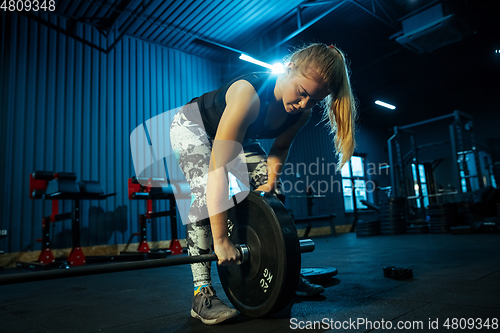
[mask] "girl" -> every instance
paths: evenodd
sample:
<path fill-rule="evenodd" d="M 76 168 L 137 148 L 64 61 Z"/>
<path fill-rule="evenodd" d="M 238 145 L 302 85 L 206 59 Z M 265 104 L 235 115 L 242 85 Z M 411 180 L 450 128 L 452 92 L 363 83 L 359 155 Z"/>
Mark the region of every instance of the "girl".
<path fill-rule="evenodd" d="M 228 237 L 227 212 L 220 208 L 220 203 L 226 199 L 223 194 L 228 192 L 225 168 L 219 167 L 227 164 L 238 151 L 223 144 L 230 142 L 242 144 L 245 153 L 251 189 L 280 194 L 279 177 L 295 135 L 309 120 L 313 106 L 323 100 L 324 116 L 334 136 L 334 142 L 339 160 L 339 170 L 352 155 L 355 145 L 355 126 L 356 106 L 350 85 L 349 76 L 344 54 L 334 46 L 316 43 L 298 50 L 291 55 L 286 71 L 278 76 L 270 73 L 255 73 L 237 78 L 217 90 L 205 94 L 191 101 L 191 107 L 184 108 L 175 116 L 171 125 L 171 144 L 178 158 L 181 169 L 190 185 L 193 198 L 189 214 L 190 222 L 187 226 L 187 239 L 189 255 L 209 254 L 213 245 L 220 266 L 237 262 L 238 252 Z M 211 284 L 210 263 L 191 264 L 195 293 L 192 305 L 191 315 L 206 324 L 215 324 L 235 316 L 237 311 L 228 307 L 218 299 Z M 322 286 L 313 284 L 302 276 L 296 291 L 299 296 L 319 295 L 324 290 Z M 275 138 L 267 156 L 258 142 L 258 138 Z M 200 216 L 211 216 L 201 220 Z M 216 149 L 220 145 L 225 148 Z"/>

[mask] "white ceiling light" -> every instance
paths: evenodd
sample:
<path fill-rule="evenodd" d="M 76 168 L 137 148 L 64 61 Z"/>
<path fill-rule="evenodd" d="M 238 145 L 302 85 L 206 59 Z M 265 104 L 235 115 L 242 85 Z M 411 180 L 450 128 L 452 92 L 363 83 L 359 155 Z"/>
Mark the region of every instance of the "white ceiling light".
<path fill-rule="evenodd" d="M 390 104 L 383 102 L 379 100 L 377 100 L 376 99 L 375 104 L 388 108 L 392 110 L 396 109 L 396 107 Z"/>
<path fill-rule="evenodd" d="M 268 64 L 253 58 L 249 56 L 242 53 L 239 58 L 239 59 L 250 62 L 255 64 L 272 70 L 273 73 L 283 73 L 284 71 L 284 66 L 280 63 L 276 63 L 273 65 Z"/>

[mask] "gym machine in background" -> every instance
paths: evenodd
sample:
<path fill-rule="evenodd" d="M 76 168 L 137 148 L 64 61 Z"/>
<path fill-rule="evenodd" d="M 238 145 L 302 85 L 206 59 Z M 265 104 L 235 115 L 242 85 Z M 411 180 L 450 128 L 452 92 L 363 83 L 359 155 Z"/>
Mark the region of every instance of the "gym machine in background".
<path fill-rule="evenodd" d="M 30 173 L 29 192 L 30 199 L 42 199 L 51 201 L 51 215 L 42 217 L 42 238 L 36 240 L 42 243 L 42 250 L 38 259 L 36 262 L 18 262 L 16 266 L 36 270 L 44 270 L 53 267 L 65 267 L 85 265 L 91 258 L 87 258 L 82 251 L 80 241 L 81 200 L 104 200 L 117 194 L 115 193 L 105 194 L 101 184 L 97 181 L 77 181 L 77 177 L 75 173 L 67 172 L 37 171 L 31 174 Z M 59 221 L 72 220 L 72 248 L 70 253 L 66 260 L 56 260 L 52 252 L 50 238 L 51 223 L 61 222 Z M 62 213 L 59 210 L 59 200 L 69 200 L 72 204 L 72 208 L 70 212 Z"/>
<path fill-rule="evenodd" d="M 492 186 L 496 188 L 491 159 L 488 153 L 478 149 L 473 128 L 473 119 L 471 115 L 460 111 L 454 111 L 454 113 L 404 126 L 394 126 L 394 134 L 388 141 L 388 148 L 391 184 L 389 196 L 393 198 L 404 198 L 407 203 L 413 210 L 413 218 L 419 226 L 430 223 L 431 232 L 448 232 L 451 227 L 459 226 L 457 222 L 457 203 L 464 200 L 465 195 L 474 191 L 480 191 Z M 410 220 L 409 211 L 405 210 L 404 215 L 402 210 L 397 209 L 401 219 Z"/>
<path fill-rule="evenodd" d="M 178 238 L 177 225 L 177 217 L 176 198 L 190 199 L 191 190 L 188 183 L 172 183 L 166 178 L 141 178 L 133 177 L 128 179 L 128 198 L 131 200 L 146 200 L 146 214 L 139 214 L 140 232 L 132 234 L 121 254 L 145 254 L 150 258 L 161 258 L 168 254 L 180 254 L 185 252 L 180 243 Z M 150 249 L 147 240 L 147 222 L 160 217 L 170 217 L 170 222 L 171 240 L 168 249 Z M 153 200 L 165 200 L 169 202 L 169 209 L 165 211 L 154 211 L 153 204 Z M 128 248 L 134 236 L 140 236 L 140 242 L 136 251 L 129 251 Z"/>
<path fill-rule="evenodd" d="M 456 111 L 451 114 L 408 125 L 394 128 L 394 134 L 388 141 L 388 149 L 390 165 L 391 185 L 391 195 L 395 197 L 404 196 L 411 200 L 415 199 L 423 207 L 425 198 L 438 198 L 442 196 L 459 194 L 476 190 L 485 186 L 491 185 L 491 170 L 484 161 L 490 160 L 487 153 L 478 150 L 473 129 L 473 121 L 472 116 L 460 111 Z M 431 175 L 436 167 L 442 162 L 442 156 L 433 156 L 429 153 L 429 149 L 448 147 L 453 166 L 450 170 L 453 176 L 447 190 L 438 190 L 433 193 L 429 187 L 427 195 L 423 188 L 426 176 Z M 443 140 L 417 145 L 418 128 L 449 119 L 453 121 L 448 125 L 449 137 Z M 431 133 L 427 127 L 426 136 L 446 133 L 441 128 L 435 127 Z M 428 163 L 427 169 L 422 167 L 422 160 Z M 407 153 L 402 154 L 406 147 Z M 410 139 L 405 141 L 405 136 Z M 411 165 L 411 170 L 407 169 Z"/>
<path fill-rule="evenodd" d="M 105 194 L 99 181 L 77 181 L 76 173 L 66 172 L 37 171 L 30 174 L 30 185 L 29 194 L 31 199 L 51 200 L 51 215 L 42 217 L 42 238 L 36 240 L 42 243 L 42 249 L 37 261 L 27 262 L 18 262 L 16 267 L 34 270 L 46 270 L 52 268 L 66 268 L 84 265 L 88 263 L 99 263 L 111 261 L 129 261 L 164 258 L 169 254 L 180 254 L 185 252 L 177 237 L 177 209 L 174 195 L 189 196 L 190 192 L 188 184 L 170 184 L 164 179 L 153 178 L 141 180 L 148 185 L 142 186 L 135 177 L 128 180 L 128 195 L 130 200 L 143 199 L 146 204 L 146 213 L 139 215 L 140 232 L 132 234 L 125 248 L 127 250 L 134 236 L 140 236 L 140 242 L 136 251 L 123 251 L 118 255 L 104 255 L 88 257 L 83 252 L 80 244 L 81 200 L 104 200 L 117 193 Z M 72 249 L 67 259 L 55 258 L 51 248 L 51 224 L 71 219 Z M 170 226 L 172 237 L 169 249 L 150 249 L 147 240 L 147 222 L 159 217 L 170 216 Z M 166 199 L 169 203 L 169 209 L 165 211 L 153 211 L 153 200 Z M 72 208 L 70 212 L 60 213 L 59 200 L 71 200 Z"/>

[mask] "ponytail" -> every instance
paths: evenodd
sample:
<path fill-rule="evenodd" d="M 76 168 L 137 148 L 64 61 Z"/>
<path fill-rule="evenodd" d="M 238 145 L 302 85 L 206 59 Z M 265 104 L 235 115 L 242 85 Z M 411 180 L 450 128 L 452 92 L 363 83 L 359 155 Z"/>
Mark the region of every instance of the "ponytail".
<path fill-rule="evenodd" d="M 357 107 L 355 98 L 351 88 L 348 69 L 345 59 L 342 53 L 338 51 L 342 58 L 342 63 L 338 65 L 339 69 L 342 73 L 338 84 L 337 91 L 330 94 L 325 100 L 323 118 L 327 123 L 331 133 L 334 134 L 334 142 L 338 158 L 338 171 L 342 168 L 344 164 L 350 160 L 356 146 L 355 133 L 355 123 L 357 116 Z"/>

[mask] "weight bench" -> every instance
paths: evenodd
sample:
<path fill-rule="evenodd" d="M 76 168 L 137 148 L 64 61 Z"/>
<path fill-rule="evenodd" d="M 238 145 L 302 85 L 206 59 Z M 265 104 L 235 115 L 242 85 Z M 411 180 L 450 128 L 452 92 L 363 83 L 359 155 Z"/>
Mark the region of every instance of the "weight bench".
<path fill-rule="evenodd" d="M 178 239 L 177 224 L 177 212 L 175 198 L 182 198 L 186 199 L 190 197 L 191 191 L 188 183 L 172 183 L 164 178 L 141 178 L 133 177 L 128 179 L 128 196 L 130 200 L 146 200 L 146 213 L 139 215 L 140 232 L 132 234 L 127 243 L 125 250 L 129 246 L 134 236 L 140 236 L 140 242 L 136 252 L 125 251 L 121 253 L 143 253 L 154 257 L 153 253 L 162 249 L 151 250 L 147 242 L 147 222 L 153 218 L 164 217 L 170 217 L 171 227 L 171 242 L 169 247 L 165 253 L 176 254 L 182 254 L 184 251 Z M 153 200 L 169 200 L 169 210 L 161 212 L 153 212 Z"/>
<path fill-rule="evenodd" d="M 312 227 L 312 223 L 310 222 L 319 221 L 328 221 L 329 223 L 330 228 L 331 232 L 334 236 L 336 236 L 336 232 L 335 227 L 333 220 L 336 216 L 336 214 L 331 214 L 327 215 L 321 215 L 311 216 L 299 218 L 294 218 L 295 225 L 300 224 L 306 224 L 306 229 L 303 238 L 307 238 Z"/>
<path fill-rule="evenodd" d="M 35 199 L 52 200 L 52 210 L 51 215 L 42 218 L 42 238 L 36 240 L 42 243 L 42 250 L 37 262 L 28 263 L 18 262 L 16 266 L 31 269 L 45 269 L 57 264 L 50 247 L 50 224 L 60 221 L 72 219 L 72 249 L 67 259 L 67 265 L 72 266 L 77 266 L 86 264 L 86 258 L 81 249 L 80 242 L 80 200 L 103 200 L 117 193 L 105 194 L 101 184 L 97 181 L 77 181 L 76 173 L 36 171 L 30 175 L 30 199 Z M 72 200 L 72 208 L 71 212 L 63 213 L 59 213 L 59 200 Z"/>

